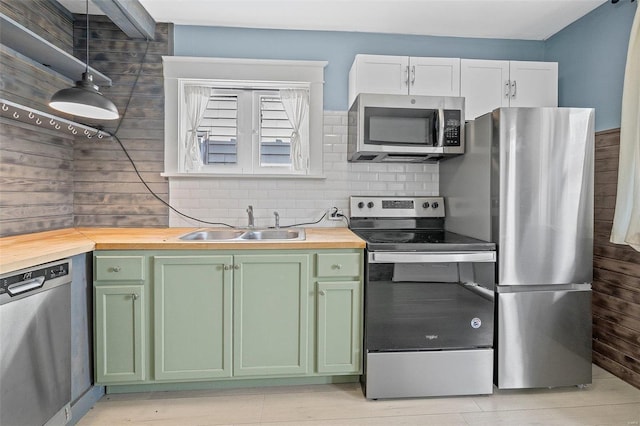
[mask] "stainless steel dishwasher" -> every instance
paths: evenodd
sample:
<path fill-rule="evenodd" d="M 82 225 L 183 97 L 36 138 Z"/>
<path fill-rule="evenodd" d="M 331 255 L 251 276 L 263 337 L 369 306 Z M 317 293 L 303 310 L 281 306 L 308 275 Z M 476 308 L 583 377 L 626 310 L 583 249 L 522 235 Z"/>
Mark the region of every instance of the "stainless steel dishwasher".
<path fill-rule="evenodd" d="M 0 425 L 24 425 L 65 424 L 70 417 L 69 404 L 71 397 L 71 305 L 70 295 L 71 287 L 71 263 L 70 258 L 17 271 L 0 276 Z"/>

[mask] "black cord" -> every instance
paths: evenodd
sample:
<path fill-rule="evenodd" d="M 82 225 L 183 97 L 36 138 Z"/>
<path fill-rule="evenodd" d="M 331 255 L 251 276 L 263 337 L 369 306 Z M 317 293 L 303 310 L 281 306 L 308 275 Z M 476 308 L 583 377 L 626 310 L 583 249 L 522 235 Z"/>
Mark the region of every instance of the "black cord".
<path fill-rule="evenodd" d="M 220 222 L 213 222 L 202 220 L 186 214 L 178 210 L 163 199 L 153 191 L 143 178 L 133 160 L 121 141 L 117 136 L 117 134 L 122 124 L 129 107 L 136 86 L 142 71 L 150 43 L 147 38 L 145 51 L 141 60 L 139 69 L 134 80 L 131 91 L 127 100 L 124 110 L 116 128 L 113 133 L 107 132 L 109 135 L 117 141 L 133 168 L 139 179 L 151 195 L 172 211 L 185 218 L 209 225 L 220 225 L 235 229 L 235 226 Z M 306 222 L 283 226 L 280 228 L 288 228 L 297 226 L 317 224 L 325 218 L 327 213 L 325 212 L 319 220 L 312 222 Z"/>
<path fill-rule="evenodd" d="M 136 165 L 121 141 L 117 136 L 117 134 L 122 124 L 131 102 L 135 88 L 141 74 L 149 48 L 150 43 L 147 38 L 145 51 L 141 60 L 139 69 L 137 73 L 124 109 L 123 113 L 117 126 L 113 133 L 109 133 L 111 137 L 117 141 L 133 168 L 139 179 L 153 197 L 154 197 L 172 211 L 183 217 L 208 225 L 220 225 L 232 228 L 234 228 L 234 226 L 221 222 L 213 222 L 202 220 L 186 214 L 178 210 L 172 206 L 153 191 L 142 177 Z"/>
<path fill-rule="evenodd" d="M 234 228 L 234 226 L 221 222 L 213 222 L 202 220 L 186 214 L 178 210 L 163 199 L 153 191 L 142 177 L 137 168 L 134 162 L 127 151 L 119 138 L 114 134 L 110 134 L 118 143 L 127 157 L 133 168 L 136 174 L 140 180 L 149 192 L 159 201 L 171 210 L 176 213 L 188 219 L 194 220 L 204 224 L 213 225 L 222 225 L 227 227 Z"/>
<path fill-rule="evenodd" d="M 312 222 L 306 222 L 289 225 L 280 226 L 280 228 L 288 228 L 305 225 L 311 225 L 320 223 L 326 216 L 327 214 L 326 210 L 321 217 L 321 218 L 316 221 Z M 271 229 L 275 227 L 269 227 Z"/>

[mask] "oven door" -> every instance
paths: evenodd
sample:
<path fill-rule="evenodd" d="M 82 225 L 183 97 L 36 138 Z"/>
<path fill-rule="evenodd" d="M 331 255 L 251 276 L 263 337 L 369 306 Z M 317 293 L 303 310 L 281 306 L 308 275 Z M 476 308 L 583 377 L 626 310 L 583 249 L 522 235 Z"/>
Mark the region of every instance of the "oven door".
<path fill-rule="evenodd" d="M 365 301 L 365 344 L 367 352 L 384 352 L 450 350 L 488 348 L 493 346 L 495 251 L 475 252 L 419 253 L 369 252 L 366 274 Z"/>

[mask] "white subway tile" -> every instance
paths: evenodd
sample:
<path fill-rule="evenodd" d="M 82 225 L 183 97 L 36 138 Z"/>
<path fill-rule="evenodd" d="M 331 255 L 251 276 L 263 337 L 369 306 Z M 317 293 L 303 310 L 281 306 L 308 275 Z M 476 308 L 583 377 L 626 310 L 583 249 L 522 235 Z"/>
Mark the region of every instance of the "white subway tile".
<path fill-rule="evenodd" d="M 347 130 L 348 116 L 345 111 L 325 111 L 324 117 L 323 158 L 325 180 L 294 179 L 226 178 L 209 178 L 169 179 L 170 202 L 186 214 L 239 226 L 246 226 L 246 207 L 250 204 L 254 206 L 254 212 L 258 226 L 271 226 L 273 221 L 273 211 L 278 209 L 283 224 L 315 221 L 329 208 L 335 206 L 347 212 L 349 196 L 354 195 L 438 195 L 438 164 L 366 163 L 351 163 L 347 161 Z M 169 226 L 204 226 L 170 212 Z M 325 221 L 313 226 L 344 226 L 343 222 Z"/>

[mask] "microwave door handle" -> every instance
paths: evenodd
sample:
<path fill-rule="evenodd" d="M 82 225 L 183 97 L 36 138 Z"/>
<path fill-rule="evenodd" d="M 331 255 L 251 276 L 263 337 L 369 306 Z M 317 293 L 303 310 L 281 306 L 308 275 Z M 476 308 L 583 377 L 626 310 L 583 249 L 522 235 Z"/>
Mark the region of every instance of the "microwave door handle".
<path fill-rule="evenodd" d="M 438 137 L 439 131 L 438 132 L 439 126 L 439 113 L 437 110 L 433 115 L 434 119 L 433 120 L 431 136 L 432 134 L 432 140 L 431 142 L 432 146 L 437 146 L 438 141 Z"/>
<path fill-rule="evenodd" d="M 435 137 L 434 136 L 434 142 L 438 142 L 437 143 L 433 145 L 436 146 L 440 147 L 444 146 L 444 129 L 445 125 L 444 121 L 444 109 L 438 109 L 437 112 L 437 126 L 438 124 L 437 131 Z M 435 139 L 436 137 L 437 139 L 436 141 Z"/>

